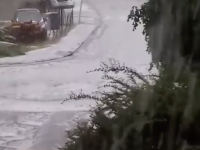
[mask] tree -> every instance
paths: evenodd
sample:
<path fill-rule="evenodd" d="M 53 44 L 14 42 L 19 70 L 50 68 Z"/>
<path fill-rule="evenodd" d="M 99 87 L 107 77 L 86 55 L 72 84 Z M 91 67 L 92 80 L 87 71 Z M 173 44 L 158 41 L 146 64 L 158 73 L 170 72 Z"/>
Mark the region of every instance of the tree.
<path fill-rule="evenodd" d="M 152 55 L 153 61 L 157 63 L 160 62 L 165 65 L 168 64 L 177 66 L 177 64 L 182 65 L 190 65 L 191 70 L 199 70 L 200 56 L 200 28 L 199 23 L 200 25 L 200 18 L 197 16 L 200 16 L 200 1 L 196 0 L 162 0 L 164 1 L 156 0 L 149 0 L 139 8 L 134 6 L 133 7 L 128 17 L 128 20 L 133 20 L 134 31 L 139 23 L 143 23 L 144 27 L 144 34 L 148 43 L 148 50 Z"/>
<path fill-rule="evenodd" d="M 181 77 L 183 72 L 188 72 L 188 84 L 186 84 L 189 88 L 190 96 L 187 100 L 187 109 L 182 111 L 187 113 L 187 117 L 193 118 L 189 121 L 186 121 L 187 127 L 184 127 L 183 135 L 185 138 L 192 137 L 187 135 L 193 135 L 193 137 L 197 139 L 197 137 L 193 134 L 199 132 L 199 128 L 194 127 L 196 123 L 199 124 L 195 116 L 199 116 L 199 112 L 200 108 L 198 91 L 199 87 L 200 52 L 199 38 L 200 36 L 200 25 L 199 27 L 200 20 L 198 16 L 200 15 L 200 1 L 196 0 L 165 0 L 161 1 L 153 0 L 149 0 L 139 8 L 134 6 L 133 7 L 127 20 L 133 20 L 133 25 L 134 31 L 139 23 L 142 23 L 144 25 L 144 29 L 143 34 L 145 35 L 148 46 L 147 51 L 151 53 L 153 58 L 154 63 L 158 64 L 162 64 L 158 66 L 165 70 L 167 68 L 173 68 L 178 71 L 173 72 L 174 79 Z M 193 140 L 188 140 L 188 143 L 192 143 L 191 141 L 198 143 L 195 139 L 191 139 Z M 170 74 L 169 70 L 168 71 L 165 73 Z M 194 129 L 191 129 L 192 125 Z M 194 74 L 191 72 L 195 72 Z"/>

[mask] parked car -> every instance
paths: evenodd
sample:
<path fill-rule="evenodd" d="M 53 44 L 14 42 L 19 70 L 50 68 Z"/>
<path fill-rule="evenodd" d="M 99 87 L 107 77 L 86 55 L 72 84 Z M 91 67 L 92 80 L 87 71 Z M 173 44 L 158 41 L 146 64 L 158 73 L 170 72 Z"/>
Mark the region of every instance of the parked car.
<path fill-rule="evenodd" d="M 38 9 L 34 8 L 21 8 L 23 9 L 19 9 L 15 12 L 14 17 L 12 21 L 15 22 L 23 23 L 30 22 L 30 20 L 33 24 L 37 24 L 40 25 L 41 31 L 41 35 L 42 33 L 41 37 L 44 39 L 48 38 L 47 37 L 47 21 L 45 17 L 44 19 L 41 13 Z"/>

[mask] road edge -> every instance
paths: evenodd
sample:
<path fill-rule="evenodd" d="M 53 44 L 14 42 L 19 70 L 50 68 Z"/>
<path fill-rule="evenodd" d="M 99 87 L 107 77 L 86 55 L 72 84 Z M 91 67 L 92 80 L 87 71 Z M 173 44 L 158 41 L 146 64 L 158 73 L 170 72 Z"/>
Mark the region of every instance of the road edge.
<path fill-rule="evenodd" d="M 10 62 L 0 63 L 0 67 L 4 67 L 17 66 L 32 65 L 44 63 L 46 63 L 59 60 L 64 58 L 69 57 L 75 54 L 87 40 L 95 31 L 99 28 L 98 25 L 94 25 L 94 29 L 93 29 L 87 33 L 88 35 L 85 39 L 78 44 L 76 48 L 73 48 L 75 49 L 71 51 L 67 54 L 63 56 L 57 57 L 55 59 L 55 57 L 47 59 L 42 59 L 42 60 L 40 59 L 28 62 Z M 15 59 L 14 56 L 13 59 Z M 75 30 L 77 27 L 74 29 Z"/>

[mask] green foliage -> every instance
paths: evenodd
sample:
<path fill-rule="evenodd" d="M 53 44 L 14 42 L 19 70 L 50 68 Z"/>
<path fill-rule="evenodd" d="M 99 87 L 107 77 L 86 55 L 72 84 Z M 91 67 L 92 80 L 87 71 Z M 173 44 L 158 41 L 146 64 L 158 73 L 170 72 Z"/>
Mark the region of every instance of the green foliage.
<path fill-rule="evenodd" d="M 192 143 L 188 141 L 197 141 L 194 145 L 200 142 L 198 139 L 199 132 L 192 132 L 190 125 L 197 123 L 197 119 L 188 117 L 188 107 L 190 97 L 190 93 L 188 91 L 188 83 L 190 79 L 187 72 L 182 72 L 181 76 L 176 77 L 172 68 L 160 69 L 159 75 L 149 73 L 149 75 L 143 75 L 130 68 L 122 65 L 115 61 L 111 61 L 109 66 L 103 62 L 102 67 L 93 71 L 100 71 L 104 72 L 103 79 L 108 82 L 100 88 L 98 92 L 94 92 L 91 96 L 83 93 L 77 94 L 72 93 L 66 100 L 72 100 L 91 99 L 96 101 L 97 105 L 94 109 L 91 110 L 92 115 L 91 116 L 90 125 L 88 121 L 83 124 L 78 124 L 76 129 L 68 132 L 68 140 L 64 148 L 60 150 L 75 150 L 80 149 L 85 150 L 120 149 L 118 150 L 141 149 L 145 150 L 156 149 L 164 150 L 168 148 L 173 149 L 178 149 L 185 140 L 190 144 Z M 116 74 L 123 73 L 127 76 L 121 79 L 115 75 Z M 111 75 L 110 76 L 110 72 L 115 73 Z M 164 138 L 160 138 L 162 134 Z"/>
<path fill-rule="evenodd" d="M 115 61 L 111 61 L 111 68 L 108 64 L 103 63 L 101 68 L 94 70 L 95 71 L 101 71 L 105 73 L 103 78 L 109 82 L 100 88 L 104 90 L 100 90 L 92 95 L 87 95 L 82 93 L 78 95 L 72 93 L 66 100 L 70 99 L 74 99 L 76 100 L 84 98 L 92 99 L 96 101 L 97 106 L 92 112 L 91 118 L 92 120 L 90 125 L 88 127 L 88 124 L 80 125 L 74 131 L 68 132 L 69 138 L 70 138 L 63 149 L 64 150 L 75 150 L 79 148 L 85 150 L 116 149 L 120 149 L 137 148 L 136 144 L 139 139 L 132 135 L 139 133 L 131 126 L 135 119 L 135 115 L 139 112 L 135 112 L 133 103 L 141 96 L 140 94 L 145 88 L 144 83 L 149 84 L 145 76 L 139 74 L 135 71 L 129 68 L 122 66 Z M 117 73 L 123 72 L 127 75 L 127 79 L 130 83 L 128 84 L 124 79 L 108 75 L 111 72 Z M 111 88 L 113 91 L 109 92 L 105 91 L 107 88 Z M 142 83 L 137 83 L 136 79 L 140 80 Z"/>
<path fill-rule="evenodd" d="M 10 41 L 14 41 L 14 37 L 10 36 L 7 30 L 5 29 L 0 27 L 0 41 L 4 41 L 9 42 Z"/>
<path fill-rule="evenodd" d="M 151 52 L 155 62 L 161 62 L 164 64 L 168 64 L 172 65 L 173 64 L 177 65 L 178 63 L 182 65 L 185 64 L 190 64 L 192 69 L 199 71 L 200 55 L 199 45 L 200 35 L 200 21 L 199 17 L 200 13 L 200 1 L 196 0 L 166 0 L 162 1 L 154 0 L 149 0 L 140 7 L 142 8 L 133 7 L 131 12 L 127 20 L 133 20 L 134 29 L 136 29 L 139 22 L 142 22 L 144 26 L 144 34 L 148 43 L 148 52 Z"/>
<path fill-rule="evenodd" d="M 16 46 L 18 45 L 13 46 L 9 46 L 1 45 L 0 48 L 0 57 L 10 57 L 20 55 L 24 55 L 25 53 L 25 47 L 21 46 Z M 3 28 L 0 28 L 0 42 L 11 42 L 15 40 L 14 37 L 10 36 L 7 30 Z"/>
<path fill-rule="evenodd" d="M 149 42 L 149 37 L 150 33 L 149 29 L 153 26 L 158 23 L 160 17 L 161 11 L 161 1 L 155 0 L 149 0 L 149 1 L 142 4 L 140 8 L 136 6 L 133 6 L 131 10 L 129 15 L 128 16 L 128 21 L 132 20 L 133 27 L 133 31 L 135 31 L 140 23 L 141 24 L 144 26 L 143 33 L 145 36 L 146 41 Z M 148 53 L 149 51 L 149 44 L 147 48 Z"/>

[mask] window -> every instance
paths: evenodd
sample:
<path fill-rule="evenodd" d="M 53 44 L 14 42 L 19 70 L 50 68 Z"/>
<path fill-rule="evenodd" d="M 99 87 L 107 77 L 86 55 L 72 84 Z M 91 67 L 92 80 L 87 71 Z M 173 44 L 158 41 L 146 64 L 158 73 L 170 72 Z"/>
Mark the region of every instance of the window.
<path fill-rule="evenodd" d="M 17 18 L 19 22 L 27 22 L 32 20 L 33 21 L 40 22 L 42 18 L 41 13 L 37 11 L 19 11 L 17 15 Z"/>

